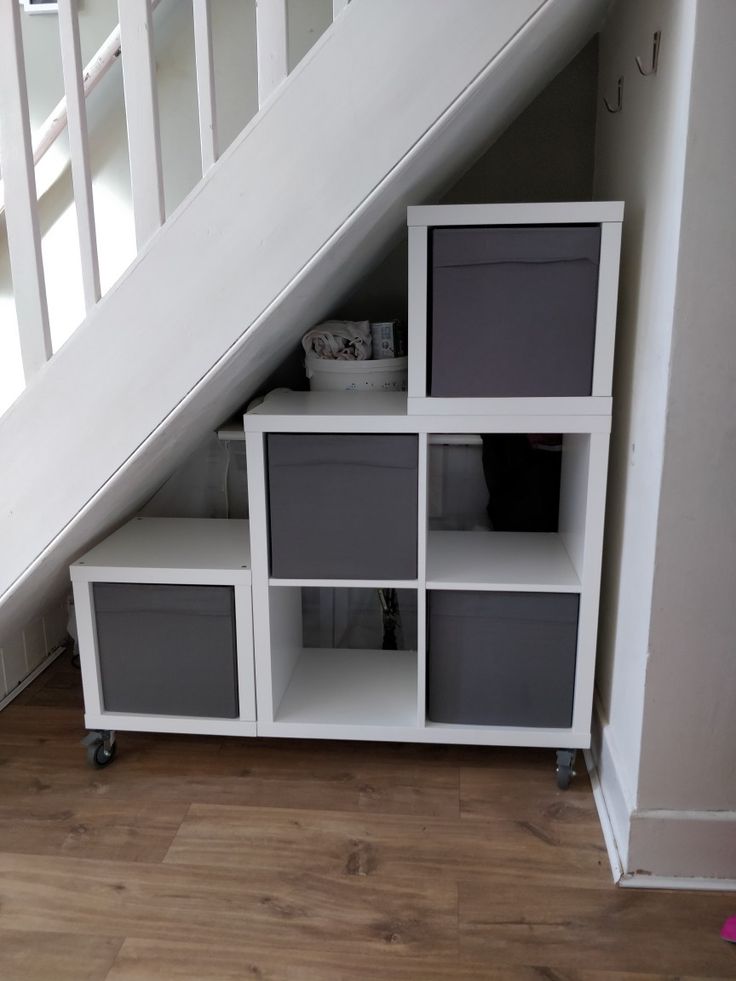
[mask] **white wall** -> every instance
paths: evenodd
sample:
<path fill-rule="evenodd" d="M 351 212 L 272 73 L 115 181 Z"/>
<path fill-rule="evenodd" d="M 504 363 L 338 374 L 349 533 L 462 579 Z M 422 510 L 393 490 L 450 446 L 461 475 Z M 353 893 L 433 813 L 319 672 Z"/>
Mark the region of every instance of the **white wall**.
<path fill-rule="evenodd" d="M 701 0 L 697 11 L 690 126 L 687 142 L 684 195 L 659 517 L 639 783 L 639 814 L 632 840 L 632 860 L 651 869 L 652 857 L 675 874 L 736 876 L 736 528 L 736 332 L 734 328 L 736 257 L 736 120 L 731 103 L 736 84 L 733 41 L 736 36 L 736 5 L 730 0 Z"/>
<path fill-rule="evenodd" d="M 695 0 L 649 0 L 644 4 L 621 1 L 614 5 L 601 36 L 599 95 L 615 102 L 617 76 L 625 74 L 622 112 L 610 115 L 599 102 L 596 154 L 595 197 L 625 200 L 614 388 L 614 415 L 605 549 L 597 684 L 604 723 L 604 743 L 600 756 L 601 774 L 620 820 L 619 843 L 625 859 L 628 840 L 627 816 L 637 806 L 637 788 L 657 532 L 678 250 L 694 27 Z M 661 28 L 663 37 L 658 74 L 643 78 L 636 69 L 634 57 L 650 58 L 653 31 Z"/>
<path fill-rule="evenodd" d="M 736 226 L 733 163 L 736 152 L 736 125 L 730 102 L 736 83 L 732 46 L 736 31 L 736 5 L 729 0 L 650 1 L 646 4 L 616 3 L 603 36 L 601 90 L 613 94 L 617 74 L 625 73 L 623 112 L 599 115 L 596 191 L 626 199 L 621 295 L 614 401 L 615 412 L 598 681 L 603 725 L 598 750 L 603 785 L 626 872 L 636 875 L 736 879 L 736 603 L 736 522 L 733 515 L 736 480 L 736 337 L 733 326 Z M 638 52 L 646 62 L 654 29 L 663 31 L 659 73 L 643 79 L 632 62 Z"/>

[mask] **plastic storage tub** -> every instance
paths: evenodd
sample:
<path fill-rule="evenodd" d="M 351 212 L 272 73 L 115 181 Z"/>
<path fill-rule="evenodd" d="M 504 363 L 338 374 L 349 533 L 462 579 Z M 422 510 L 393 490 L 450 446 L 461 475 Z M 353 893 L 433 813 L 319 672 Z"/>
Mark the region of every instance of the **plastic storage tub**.
<path fill-rule="evenodd" d="M 406 356 L 396 358 L 356 361 L 330 360 L 313 357 L 308 355 L 305 364 L 311 391 L 407 391 L 408 360 Z"/>
<path fill-rule="evenodd" d="M 600 225 L 567 225 L 559 226 L 511 226 L 443 227 L 430 230 L 430 268 L 431 350 L 429 392 L 434 397 L 490 397 L 587 396 L 591 394 L 596 320 L 600 243 Z"/>
<path fill-rule="evenodd" d="M 103 708 L 112 712 L 220 718 L 236 718 L 238 713 L 234 595 L 232 586 L 220 586 L 94 583 L 93 591 Z"/>
<path fill-rule="evenodd" d="M 417 574 L 417 491 L 418 441 L 415 434 L 285 434 L 267 435 L 271 575 L 276 578 L 415 579 Z"/>
<path fill-rule="evenodd" d="M 574 688 L 579 597 L 575 594 L 431 591 L 428 595 L 427 712 L 430 721 L 443 723 L 563 728 L 571 726 Z"/>

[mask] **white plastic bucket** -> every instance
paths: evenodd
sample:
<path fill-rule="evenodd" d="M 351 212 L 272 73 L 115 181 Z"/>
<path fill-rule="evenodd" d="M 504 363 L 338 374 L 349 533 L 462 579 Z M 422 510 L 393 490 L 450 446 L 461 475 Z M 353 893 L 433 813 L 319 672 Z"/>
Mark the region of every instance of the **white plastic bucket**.
<path fill-rule="evenodd" d="M 407 391 L 407 370 L 408 360 L 407 356 L 391 359 L 352 361 L 322 359 L 307 355 L 306 362 L 306 369 L 311 391 Z"/>

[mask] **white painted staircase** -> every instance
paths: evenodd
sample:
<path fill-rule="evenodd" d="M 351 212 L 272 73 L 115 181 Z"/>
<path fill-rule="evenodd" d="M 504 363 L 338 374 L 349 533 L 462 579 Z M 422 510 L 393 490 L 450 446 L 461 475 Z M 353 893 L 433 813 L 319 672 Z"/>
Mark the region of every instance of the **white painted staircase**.
<path fill-rule="evenodd" d="M 607 3 L 595 0 L 353 0 L 175 212 L 160 228 L 156 192 L 156 129 L 147 77 L 153 75 L 146 30 L 151 0 L 124 0 L 123 69 L 127 55 L 138 82 L 126 85 L 127 118 L 137 120 L 137 136 L 131 130 L 131 170 L 140 250 L 136 261 L 101 300 L 92 303 L 86 320 L 52 358 L 45 343 L 43 282 L 38 272 L 35 191 L 21 87 L 17 99 L 12 90 L 13 21 L 17 24 L 17 0 L 0 0 L 0 56 L 2 160 L 21 338 L 27 351 L 27 388 L 0 420 L 0 639 L 23 626 L 67 586 L 69 561 L 140 506 L 204 435 L 240 406 L 304 329 L 326 314 L 371 266 L 404 224 L 406 205 L 432 201 L 453 174 L 472 162 L 598 29 Z M 198 55 L 208 50 L 206 3 L 194 2 L 201 15 Z M 205 95 L 208 64 L 197 63 Z"/>

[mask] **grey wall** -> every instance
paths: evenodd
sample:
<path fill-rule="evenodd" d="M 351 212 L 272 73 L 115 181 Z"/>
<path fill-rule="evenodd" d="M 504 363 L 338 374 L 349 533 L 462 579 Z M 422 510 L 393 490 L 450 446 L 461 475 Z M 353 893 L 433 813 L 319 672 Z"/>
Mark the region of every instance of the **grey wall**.
<path fill-rule="evenodd" d="M 586 200 L 592 197 L 598 42 L 595 37 L 486 151 L 474 166 L 461 175 L 438 203 L 484 203 L 526 201 Z M 340 303 L 334 314 L 339 318 L 380 320 L 397 318 L 407 322 L 407 246 L 405 232 L 401 239 L 359 287 Z"/>

